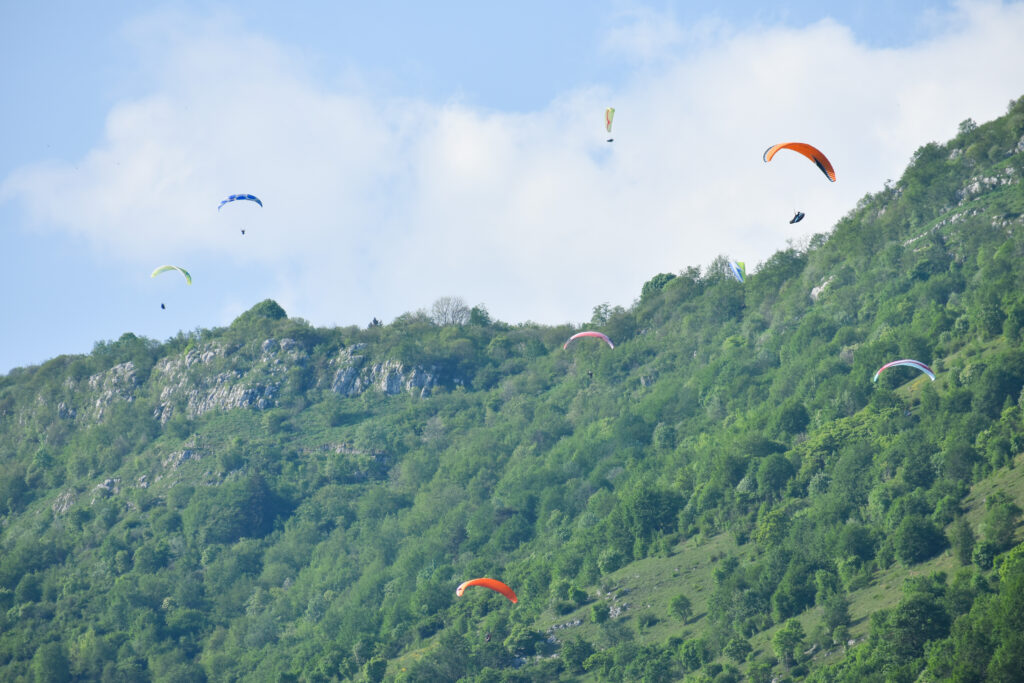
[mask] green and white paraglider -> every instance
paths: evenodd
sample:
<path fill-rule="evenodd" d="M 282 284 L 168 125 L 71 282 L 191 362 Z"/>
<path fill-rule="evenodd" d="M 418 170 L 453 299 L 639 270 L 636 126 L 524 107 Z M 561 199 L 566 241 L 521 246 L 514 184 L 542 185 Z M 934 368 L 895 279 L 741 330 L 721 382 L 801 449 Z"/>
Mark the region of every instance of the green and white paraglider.
<path fill-rule="evenodd" d="M 170 265 L 163 265 L 156 268 L 151 274 L 151 278 L 165 272 L 174 271 L 180 272 L 184 277 L 188 285 L 192 285 L 192 278 L 188 271 L 178 266 Z"/>

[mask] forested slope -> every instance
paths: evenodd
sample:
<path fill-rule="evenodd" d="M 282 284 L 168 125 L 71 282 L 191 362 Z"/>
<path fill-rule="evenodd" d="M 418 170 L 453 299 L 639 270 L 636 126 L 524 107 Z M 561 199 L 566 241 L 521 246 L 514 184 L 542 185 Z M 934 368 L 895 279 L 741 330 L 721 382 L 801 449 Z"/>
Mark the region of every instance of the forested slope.
<path fill-rule="evenodd" d="M 184 334 L 162 343 L 127 334 L 83 356 L 65 356 L 0 377 L 0 677 L 4 680 L 649 680 L 770 680 L 771 676 L 833 680 L 1022 680 L 1024 583 L 1016 478 L 1006 476 L 1024 447 L 1024 97 L 996 122 L 964 125 L 952 141 L 921 146 L 901 179 L 863 200 L 829 233 L 776 253 L 739 284 L 725 261 L 653 277 L 630 307 L 597 305 L 590 325 L 615 340 L 614 351 L 590 338 L 561 347 L 576 328 L 502 323 L 453 299 L 369 328 L 315 328 L 266 300 L 227 327 Z M 859 592 L 902 568 L 925 568 L 945 557 L 946 573 L 921 571 L 859 622 Z M 518 604 L 480 588 L 455 598 L 455 586 L 475 576 L 494 576 L 515 587 Z M 658 581 L 658 597 L 635 603 L 618 591 L 633 576 Z M 873 373 L 896 358 L 917 358 L 936 370 L 936 382 L 906 367 Z"/>

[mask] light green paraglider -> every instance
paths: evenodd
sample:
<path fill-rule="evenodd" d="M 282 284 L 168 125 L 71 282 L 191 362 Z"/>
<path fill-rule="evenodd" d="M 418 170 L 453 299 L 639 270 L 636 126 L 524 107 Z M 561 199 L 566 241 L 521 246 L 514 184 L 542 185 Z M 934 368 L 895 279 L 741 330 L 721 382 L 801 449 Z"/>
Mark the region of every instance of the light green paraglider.
<path fill-rule="evenodd" d="M 192 279 L 190 274 L 184 269 L 178 266 L 170 265 L 163 265 L 158 267 L 151 273 L 151 277 L 155 277 L 160 274 L 168 271 L 175 270 L 181 273 L 185 278 L 188 285 L 192 285 Z"/>

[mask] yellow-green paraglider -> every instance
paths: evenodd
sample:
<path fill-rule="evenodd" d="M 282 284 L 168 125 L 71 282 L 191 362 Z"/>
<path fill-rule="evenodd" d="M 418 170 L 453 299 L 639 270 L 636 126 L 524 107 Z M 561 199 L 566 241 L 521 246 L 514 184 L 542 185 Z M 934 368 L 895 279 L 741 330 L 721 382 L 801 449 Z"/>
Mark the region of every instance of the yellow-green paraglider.
<path fill-rule="evenodd" d="M 151 274 L 151 278 L 156 276 L 162 273 L 174 270 L 180 272 L 184 277 L 188 285 L 192 285 L 192 278 L 188 271 L 178 266 L 170 265 L 163 265 L 156 268 Z"/>

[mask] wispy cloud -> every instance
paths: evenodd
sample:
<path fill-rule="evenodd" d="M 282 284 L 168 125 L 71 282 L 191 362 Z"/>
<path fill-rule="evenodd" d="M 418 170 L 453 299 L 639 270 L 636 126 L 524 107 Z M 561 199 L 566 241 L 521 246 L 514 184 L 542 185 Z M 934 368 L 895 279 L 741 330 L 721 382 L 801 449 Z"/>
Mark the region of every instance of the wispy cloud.
<path fill-rule="evenodd" d="M 153 74 L 150 94 L 123 102 L 110 112 L 104 137 L 82 160 L 22 168 L 2 181 L 0 200 L 21 202 L 38 227 L 82 235 L 114 258 L 160 260 L 167 254 L 212 253 L 242 267 L 261 267 L 290 312 L 320 323 L 347 323 L 396 315 L 452 293 L 486 305 L 501 319 L 558 322 L 588 318 L 591 306 L 604 300 L 627 305 L 653 274 L 706 263 L 723 252 L 755 264 L 805 231 L 825 231 L 863 196 L 900 174 L 915 147 L 955 135 L 957 123 L 968 116 L 981 121 L 1001 114 L 1024 82 L 1024 4 L 962 4 L 947 29 L 926 42 L 899 49 L 873 49 L 857 42 L 849 30 L 829 20 L 799 29 L 782 26 L 710 32 L 719 37 L 694 49 L 693 30 L 661 15 L 635 14 L 609 34 L 608 46 L 629 51 L 648 66 L 618 87 L 580 87 L 534 112 L 510 114 L 451 102 L 385 99 L 362 89 L 336 86 L 360 80 L 346 73 L 323 84 L 300 52 L 219 22 L 180 17 L 136 26 L 142 45 L 158 43 L 161 50 L 143 53 Z M 838 182 L 830 185 L 810 164 L 781 156 L 765 167 L 760 154 L 769 144 L 790 139 L 806 140 L 823 148 L 837 166 Z M 265 209 L 238 206 L 216 212 L 217 201 L 234 192 L 252 192 L 264 198 Z M 603 109 L 616 105 L 615 143 L 604 142 Z M 260 236 L 239 249 L 235 231 L 242 222 Z M 796 229 L 786 222 L 796 207 L 809 215 Z"/>

